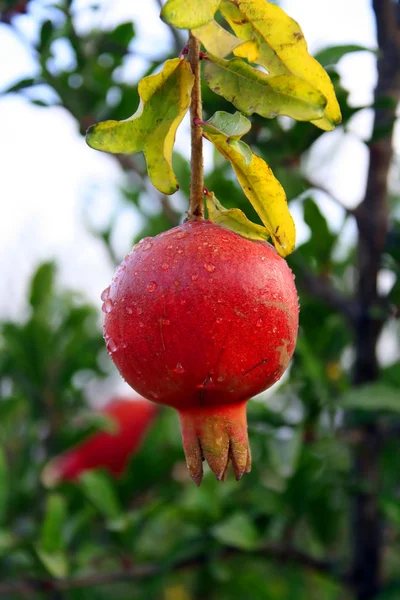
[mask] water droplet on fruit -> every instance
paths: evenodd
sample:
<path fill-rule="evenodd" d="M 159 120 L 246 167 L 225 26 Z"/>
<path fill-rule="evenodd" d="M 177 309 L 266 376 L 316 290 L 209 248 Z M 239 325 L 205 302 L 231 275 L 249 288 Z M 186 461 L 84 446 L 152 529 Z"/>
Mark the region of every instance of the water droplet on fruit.
<path fill-rule="evenodd" d="M 157 287 L 158 287 L 156 282 L 152 281 L 147 285 L 147 292 L 149 292 L 150 293 L 155 291 Z"/>
<path fill-rule="evenodd" d="M 110 290 L 110 286 L 107 287 L 107 288 L 103 290 L 100 297 L 103 302 L 105 302 L 109 297 Z"/>
<path fill-rule="evenodd" d="M 143 309 L 139 307 L 136 311 L 138 315 L 141 315 L 143 313 Z"/>
<path fill-rule="evenodd" d="M 128 314 L 132 314 L 133 313 L 133 309 L 132 308 L 128 306 L 126 309 L 126 311 Z"/>
<path fill-rule="evenodd" d="M 139 325 L 142 329 L 144 327 L 144 323 L 142 322 L 140 322 Z"/>
<path fill-rule="evenodd" d="M 179 239 L 182 239 L 188 236 L 189 236 L 189 232 L 185 231 L 181 231 L 175 236 Z"/>
<path fill-rule="evenodd" d="M 183 254 L 183 252 L 184 252 L 182 248 L 178 248 L 180 249 L 177 249 L 177 254 Z"/>
<path fill-rule="evenodd" d="M 260 320 L 259 318 L 256 324 L 256 327 L 261 328 L 263 325 L 263 321 L 260 317 Z"/>
<path fill-rule="evenodd" d="M 166 319 L 161 319 L 161 322 L 162 324 L 167 326 L 170 325 L 170 320 Z"/>
<path fill-rule="evenodd" d="M 266 257 L 264 255 L 263 257 L 262 255 L 261 260 L 264 261 Z"/>
<path fill-rule="evenodd" d="M 104 303 L 102 307 L 102 311 L 105 313 L 111 313 L 113 307 L 113 303 L 111 299 L 109 297 Z"/>
<path fill-rule="evenodd" d="M 197 272 L 196 274 L 192 274 L 191 277 L 192 281 L 196 281 L 198 279 L 199 275 Z"/>
<path fill-rule="evenodd" d="M 135 271 L 134 274 L 134 276 L 137 276 L 138 275 L 138 271 Z"/>
<path fill-rule="evenodd" d="M 221 383 L 222 381 L 223 383 L 224 379 L 221 375 L 220 377 L 218 377 L 217 381 Z"/>
<path fill-rule="evenodd" d="M 162 270 L 166 271 L 169 267 L 169 264 L 165 263 L 161 266 Z"/>
<path fill-rule="evenodd" d="M 185 371 L 181 363 L 178 363 L 173 371 L 178 374 L 183 374 Z"/>
<path fill-rule="evenodd" d="M 215 271 L 216 267 L 212 264 L 210 263 L 206 263 L 202 266 L 204 266 L 205 270 L 211 273 Z"/>
<path fill-rule="evenodd" d="M 219 317 L 216 319 L 216 323 L 219 324 L 221 324 L 223 321 L 223 319 Z"/>
<path fill-rule="evenodd" d="M 152 238 L 148 237 L 144 237 L 146 238 L 141 238 L 143 239 L 139 240 L 138 244 L 141 245 L 145 242 L 149 241 Z"/>
<path fill-rule="evenodd" d="M 177 287 L 179 287 L 180 283 L 178 280 L 174 280 L 174 285 Z"/>
<path fill-rule="evenodd" d="M 113 339 L 111 338 L 110 338 L 107 343 L 107 345 L 106 345 L 109 352 L 112 353 L 116 351 L 117 351 L 117 346 Z"/>
<path fill-rule="evenodd" d="M 143 251 L 148 251 L 146 250 L 152 249 L 150 248 L 154 245 L 150 242 L 146 243 L 143 247 Z"/>

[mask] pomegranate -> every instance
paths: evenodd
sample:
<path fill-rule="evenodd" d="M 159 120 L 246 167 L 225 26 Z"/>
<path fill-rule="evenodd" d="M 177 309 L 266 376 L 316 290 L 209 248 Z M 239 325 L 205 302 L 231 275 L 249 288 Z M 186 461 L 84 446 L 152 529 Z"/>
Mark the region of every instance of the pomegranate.
<path fill-rule="evenodd" d="M 138 399 L 116 398 L 111 401 L 99 412 L 113 420 L 115 424 L 115 432 L 97 432 L 76 446 L 51 460 L 44 470 L 42 478 L 45 485 L 51 486 L 63 481 L 76 481 L 83 472 L 97 468 L 104 468 L 117 478 L 122 475 L 131 457 L 138 449 L 143 438 L 154 418 L 157 410 L 156 406 L 143 398 Z"/>
<path fill-rule="evenodd" d="M 294 351 L 298 327 L 298 300 L 292 273 L 285 262 L 268 243 L 249 240 L 208 221 L 185 223 L 153 238 L 146 238 L 136 245 L 119 266 L 110 287 L 103 292 L 104 335 L 109 353 L 125 380 L 140 394 L 155 402 L 174 407 L 179 413 L 187 464 L 193 480 L 199 485 L 202 478 L 202 460 L 206 459 L 217 479 L 224 480 L 230 460 L 237 479 L 250 470 L 251 460 L 247 434 L 246 405 L 248 399 L 266 389 L 279 380 L 289 363 Z"/>

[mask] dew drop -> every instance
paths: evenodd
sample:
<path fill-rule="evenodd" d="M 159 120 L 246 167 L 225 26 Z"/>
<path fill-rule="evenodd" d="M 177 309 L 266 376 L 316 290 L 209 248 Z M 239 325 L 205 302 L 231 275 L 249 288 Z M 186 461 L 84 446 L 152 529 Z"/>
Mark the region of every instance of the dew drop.
<path fill-rule="evenodd" d="M 263 325 L 263 321 L 260 317 L 260 320 L 259 318 L 256 324 L 256 327 L 261 328 Z"/>
<path fill-rule="evenodd" d="M 180 249 L 177 249 L 177 254 L 183 254 L 183 252 L 184 252 L 182 248 L 178 248 Z"/>
<path fill-rule="evenodd" d="M 100 297 L 103 302 L 107 301 L 109 297 L 110 290 L 110 286 L 107 287 L 107 288 L 103 290 Z"/>
<path fill-rule="evenodd" d="M 143 251 L 145 251 L 150 250 L 153 245 L 151 242 L 146 243 L 143 247 Z"/>
<path fill-rule="evenodd" d="M 177 287 L 179 287 L 180 283 L 178 280 L 174 280 L 174 285 Z"/>
<path fill-rule="evenodd" d="M 147 292 L 149 292 L 150 293 L 155 291 L 157 287 L 158 287 L 156 282 L 152 281 L 147 285 Z"/>
<path fill-rule="evenodd" d="M 178 374 L 183 374 L 185 371 L 181 363 L 178 363 L 173 371 Z"/>
<path fill-rule="evenodd" d="M 219 324 L 221 324 L 223 321 L 223 319 L 219 317 L 216 319 L 216 323 Z"/>
<path fill-rule="evenodd" d="M 164 271 L 168 270 L 169 266 L 169 264 L 165 263 L 164 264 L 163 263 L 161 267 Z"/>
<path fill-rule="evenodd" d="M 134 276 L 137 276 L 138 275 L 138 271 L 135 271 L 134 274 Z"/>
<path fill-rule="evenodd" d="M 189 236 L 189 232 L 185 231 L 180 231 L 176 236 L 176 238 L 181 239 L 185 238 L 185 237 Z"/>
<path fill-rule="evenodd" d="M 133 309 L 132 308 L 128 306 L 126 309 L 126 311 L 128 314 L 132 314 L 133 313 Z"/>
<path fill-rule="evenodd" d="M 199 277 L 199 275 L 197 272 L 196 274 L 192 274 L 191 277 L 192 281 L 196 281 Z"/>
<path fill-rule="evenodd" d="M 216 267 L 212 264 L 210 263 L 206 263 L 202 266 L 204 266 L 205 270 L 211 273 L 215 271 Z"/>
<path fill-rule="evenodd" d="M 142 322 L 140 322 L 139 325 L 142 329 L 144 327 L 144 323 Z"/>
<path fill-rule="evenodd" d="M 266 257 L 264 255 L 263 257 L 262 255 L 261 260 L 264 261 Z"/>
<path fill-rule="evenodd" d="M 143 313 L 143 309 L 139 307 L 136 311 L 138 315 L 141 315 Z"/>
<path fill-rule="evenodd" d="M 107 343 L 107 348 L 110 353 L 115 353 L 113 352 L 117 351 L 117 346 L 113 339 L 111 338 L 110 338 Z"/>
<path fill-rule="evenodd" d="M 223 383 L 224 379 L 221 375 L 220 377 L 218 377 L 217 381 L 221 383 L 222 381 Z"/>
<path fill-rule="evenodd" d="M 111 299 L 109 297 L 104 303 L 102 307 L 102 311 L 107 314 L 111 313 L 113 307 L 113 303 Z"/>
<path fill-rule="evenodd" d="M 170 325 L 170 320 L 166 319 L 161 319 L 161 322 L 162 324 L 167 326 Z"/>

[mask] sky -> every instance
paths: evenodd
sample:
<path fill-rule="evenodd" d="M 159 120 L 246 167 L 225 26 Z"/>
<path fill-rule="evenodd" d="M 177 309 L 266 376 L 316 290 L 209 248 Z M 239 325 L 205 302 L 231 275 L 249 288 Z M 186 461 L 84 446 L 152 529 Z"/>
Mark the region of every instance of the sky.
<path fill-rule="evenodd" d="M 0 97 L 2 124 L 0 147 L 0 163 L 3 167 L 0 183 L 1 218 L 0 223 L 0 271 L 3 283 L 0 299 L 0 318 L 19 318 L 26 311 L 25 298 L 27 283 L 35 267 L 40 261 L 54 258 L 59 265 L 59 275 L 62 285 L 83 291 L 90 300 L 100 307 L 100 293 L 108 285 L 113 270 L 103 246 L 88 233 L 85 223 L 88 215 L 99 224 L 106 221 L 118 202 L 117 186 L 124 180 L 114 158 L 87 148 L 72 117 L 60 107 L 45 109 L 33 106 L 17 95 Z M 366 147 L 362 142 L 370 133 L 372 122 L 371 110 L 365 109 L 353 120 L 346 135 L 341 129 L 321 137 L 306 162 L 310 177 L 326 186 L 349 207 L 355 206 L 362 198 L 365 187 L 368 159 Z M 300 23 L 312 53 L 329 45 L 351 43 L 376 48 L 375 28 L 370 4 L 368 0 L 282 0 L 281 6 Z M 158 19 L 159 8 L 156 0 L 100 0 L 95 25 L 106 28 L 130 19 L 135 22 L 137 34 L 134 47 L 142 56 L 160 55 L 171 40 L 169 28 Z M 33 75 L 37 66 L 22 38 L 36 35 L 33 18 L 22 16 L 16 22 L 23 37 L 16 37 L 6 25 L 0 25 L 0 91 L 22 78 Z M 358 52 L 342 59 L 339 65 L 344 84 L 351 92 L 351 103 L 362 107 L 371 102 L 376 78 L 375 58 L 371 52 Z M 130 211 L 120 218 L 116 248 L 121 257 L 130 249 L 131 236 L 140 226 Z M 88 0 L 77 0 L 74 5 L 78 18 L 78 26 L 82 31 L 93 26 L 93 14 L 88 9 Z M 124 76 L 133 82 L 145 67 L 144 61 L 134 57 L 124 68 Z M 333 202 L 324 198 L 324 209 L 331 223 L 336 227 L 340 222 L 340 212 Z M 187 123 L 178 134 L 177 148 L 188 154 Z M 302 223 L 300 209 L 294 208 L 294 215 L 300 240 L 307 236 L 307 229 Z M 46 2 L 37 0 L 32 5 L 32 13 L 37 20 L 44 14 Z M 60 49 L 60 60 L 68 61 L 68 53 Z"/>

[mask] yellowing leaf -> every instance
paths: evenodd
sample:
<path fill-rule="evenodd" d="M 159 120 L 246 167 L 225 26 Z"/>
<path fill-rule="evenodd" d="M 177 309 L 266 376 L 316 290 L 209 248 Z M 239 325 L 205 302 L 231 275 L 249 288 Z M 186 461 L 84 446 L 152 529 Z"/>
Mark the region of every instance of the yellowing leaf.
<path fill-rule="evenodd" d="M 324 130 L 331 130 L 341 122 L 341 114 L 332 83 L 328 75 L 321 65 L 310 55 L 300 26 L 279 7 L 264 0 L 222 0 L 220 7 L 221 12 L 239 38 L 250 43 L 238 47 L 234 52 L 237 56 L 241 56 L 266 68 L 271 75 L 291 74 L 304 79 L 315 87 L 326 97 L 327 101 L 324 117 L 313 120 L 314 124 Z"/>
<path fill-rule="evenodd" d="M 223 58 L 230 54 L 239 46 L 243 44 L 243 41 L 230 33 L 222 27 L 214 20 L 213 20 L 203 26 L 192 30 L 193 35 L 200 41 L 208 52 L 220 58 Z"/>
<path fill-rule="evenodd" d="M 221 154 L 230 161 L 240 184 L 245 194 L 258 214 L 272 239 L 279 254 L 284 257 L 291 253 L 294 249 L 295 243 L 295 229 L 293 220 L 289 212 L 285 193 L 281 185 L 274 176 L 270 168 L 259 156 L 252 154 L 251 162 L 247 163 L 242 153 L 237 151 L 230 138 L 222 131 L 213 132 L 209 129 L 203 128 L 203 135 L 214 144 Z M 235 115 L 224 114 L 224 122 L 229 123 L 230 118 L 235 121 Z M 234 217 L 240 222 L 236 212 Z M 233 129 L 227 125 L 226 130 Z M 220 126 L 223 120 L 219 118 Z"/>
<path fill-rule="evenodd" d="M 159 73 L 142 79 L 138 88 L 140 99 L 140 104 L 135 114 L 127 120 L 121 121 L 107 121 L 94 125 L 88 129 L 86 140 L 89 146 L 97 150 L 113 153 L 132 153 L 143 151 L 147 164 L 149 176 L 154 186 L 164 194 L 173 194 L 179 187 L 177 180 L 172 169 L 172 154 L 176 131 L 186 113 L 190 103 L 190 96 L 194 79 L 188 63 L 183 59 L 176 58 L 166 61 L 163 70 Z"/>
<path fill-rule="evenodd" d="M 221 0 L 168 0 L 161 10 L 160 16 L 165 22 L 178 28 L 192 29 L 197 28 L 213 20 L 215 13 L 218 9 Z"/>
<path fill-rule="evenodd" d="M 237 108 L 247 114 L 257 113 L 266 118 L 272 118 L 280 114 L 288 116 L 300 121 L 308 121 L 323 117 L 326 104 L 326 98 L 315 87 L 299 77 L 289 74 L 271 77 L 263 72 L 252 67 L 238 57 L 228 61 L 209 55 L 204 70 L 205 79 L 211 89 L 232 103 Z"/>
<path fill-rule="evenodd" d="M 213 222 L 249 239 L 266 241 L 270 236 L 268 230 L 262 226 L 251 222 L 241 210 L 236 208 L 228 209 L 224 208 L 212 192 L 209 192 L 206 196 L 206 203 L 209 219 Z"/>

